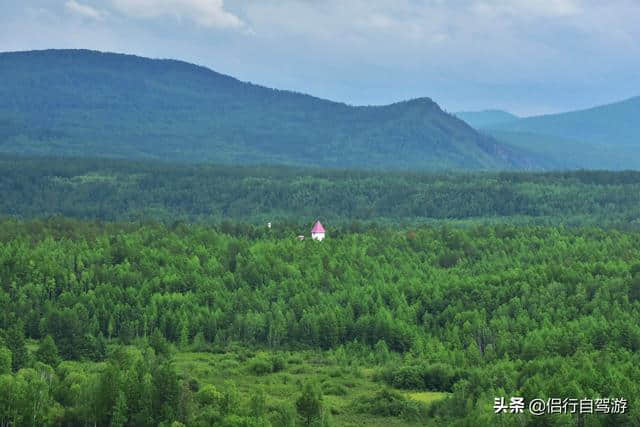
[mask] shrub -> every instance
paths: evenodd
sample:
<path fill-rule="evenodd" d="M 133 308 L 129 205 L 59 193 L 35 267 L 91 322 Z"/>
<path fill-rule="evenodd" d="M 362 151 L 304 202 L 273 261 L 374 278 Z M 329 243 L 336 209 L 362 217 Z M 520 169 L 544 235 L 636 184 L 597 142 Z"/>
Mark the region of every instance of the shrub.
<path fill-rule="evenodd" d="M 301 357 L 299 356 L 292 356 L 288 358 L 288 364 L 294 365 L 298 365 L 303 363 L 303 361 Z"/>
<path fill-rule="evenodd" d="M 272 367 L 272 372 L 279 372 L 285 369 L 286 365 L 286 362 L 284 358 L 281 354 L 276 354 L 278 355 L 273 355 L 271 359 Z"/>
<path fill-rule="evenodd" d="M 393 373 L 392 380 L 392 384 L 394 387 L 406 389 L 421 389 L 425 388 L 425 384 L 423 378 L 422 373 L 419 367 L 415 366 L 406 366 L 396 369 Z"/>
<path fill-rule="evenodd" d="M 329 372 L 329 376 L 333 378 L 340 378 L 344 376 L 345 374 L 345 373 L 342 369 L 338 368 L 334 369 L 333 369 Z"/>
<path fill-rule="evenodd" d="M 462 376 L 460 371 L 456 371 L 449 364 L 438 364 L 428 365 L 415 365 L 403 366 L 396 368 L 388 368 L 383 371 L 377 379 L 381 379 L 388 384 L 397 388 L 417 390 L 451 391 L 453 384 L 459 380 Z"/>
<path fill-rule="evenodd" d="M 304 365 L 300 366 L 298 366 L 291 370 L 292 373 L 295 374 L 308 374 L 312 372 L 312 371 L 308 366 Z"/>
<path fill-rule="evenodd" d="M 268 418 L 272 425 L 276 426 L 289 427 L 295 427 L 297 417 L 296 410 L 291 404 L 287 403 L 280 403 L 269 408 L 269 414 Z"/>
<path fill-rule="evenodd" d="M 354 403 L 356 411 L 362 413 L 388 417 L 401 415 L 407 400 L 401 393 L 389 389 L 385 389 L 378 392 L 373 396 L 369 397 L 364 396 L 357 399 Z"/>
<path fill-rule="evenodd" d="M 255 357 L 250 361 L 249 366 L 249 371 L 255 375 L 265 375 L 271 373 L 273 370 L 273 366 L 271 361 L 265 358 L 261 357 Z"/>
<path fill-rule="evenodd" d="M 438 261 L 438 265 L 443 268 L 450 268 L 455 266 L 458 262 L 460 258 L 458 254 L 454 252 L 450 251 L 449 251 L 439 256 Z"/>
<path fill-rule="evenodd" d="M 224 359 L 222 360 L 216 364 L 211 362 L 211 366 L 218 367 L 227 370 L 237 369 L 240 365 L 240 364 L 237 360 L 233 359 Z"/>
<path fill-rule="evenodd" d="M 401 417 L 408 420 L 414 420 L 425 419 L 427 415 L 427 406 L 421 403 L 409 400 L 400 393 L 396 391 L 386 389 L 376 393 L 373 397 L 361 397 L 356 400 L 353 405 L 356 412 L 388 417 Z"/>
<path fill-rule="evenodd" d="M 201 390 L 197 392 L 196 398 L 199 404 L 203 406 L 212 405 L 219 406 L 221 401 L 222 401 L 223 395 L 217 390 L 215 386 L 211 385 L 205 385 Z"/>
<path fill-rule="evenodd" d="M 190 378 L 187 383 L 188 387 L 191 392 L 198 392 L 200 388 L 200 386 L 198 380 L 194 378 Z"/>
<path fill-rule="evenodd" d="M 445 364 L 436 364 L 423 367 L 422 374 L 423 381 L 427 389 L 437 391 L 451 391 L 452 386 L 457 380 L 458 376 L 450 366 Z"/>
<path fill-rule="evenodd" d="M 340 384 L 332 381 L 329 381 L 322 384 L 322 393 L 328 395 L 343 396 L 348 394 L 347 388 Z"/>
<path fill-rule="evenodd" d="M 314 385 L 308 382 L 304 387 L 301 394 L 295 403 L 297 411 L 304 420 L 306 425 L 310 426 L 313 420 L 321 417 L 323 412 L 322 392 Z"/>

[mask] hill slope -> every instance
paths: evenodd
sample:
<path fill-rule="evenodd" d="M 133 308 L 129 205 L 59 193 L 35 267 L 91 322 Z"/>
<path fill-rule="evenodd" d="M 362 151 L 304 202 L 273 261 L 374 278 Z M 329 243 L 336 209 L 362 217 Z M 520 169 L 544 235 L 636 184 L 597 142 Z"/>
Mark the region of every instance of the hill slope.
<path fill-rule="evenodd" d="M 635 97 L 621 102 L 573 112 L 524 118 L 508 122 L 488 124 L 479 124 L 476 128 L 502 142 L 536 153 L 542 153 L 553 160 L 556 167 L 568 168 L 615 169 L 640 169 L 640 106 L 640 97 Z"/>
<path fill-rule="evenodd" d="M 548 158 L 552 169 L 582 169 L 615 170 L 636 169 L 640 168 L 640 160 L 637 148 L 630 146 L 620 146 L 614 147 L 576 140 L 565 139 L 561 137 L 524 132 L 515 132 L 485 129 L 480 131 L 498 140 L 513 146 L 519 147 L 524 150 L 540 154 Z"/>
<path fill-rule="evenodd" d="M 470 125 L 475 128 L 482 128 L 501 124 L 510 123 L 519 120 L 519 117 L 506 111 L 498 110 L 485 110 L 481 111 L 477 111 L 459 112 L 455 113 L 456 116 Z"/>
<path fill-rule="evenodd" d="M 582 110 L 564 113 L 530 117 L 506 123 L 492 125 L 491 128 L 508 131 L 527 132 L 612 146 L 636 146 L 640 144 L 640 97 L 634 97 L 624 101 Z"/>
<path fill-rule="evenodd" d="M 331 167 L 359 167 L 413 169 L 483 169 L 534 168 L 545 164 L 539 157 L 481 135 L 462 121 L 444 112 L 430 99 L 424 98 L 378 107 L 354 107 L 292 92 L 269 89 L 240 81 L 205 68 L 173 60 L 153 60 L 134 56 L 79 50 L 51 50 L 0 54 L 0 152 L 6 153 L 102 156 L 235 163 L 277 163 Z"/>

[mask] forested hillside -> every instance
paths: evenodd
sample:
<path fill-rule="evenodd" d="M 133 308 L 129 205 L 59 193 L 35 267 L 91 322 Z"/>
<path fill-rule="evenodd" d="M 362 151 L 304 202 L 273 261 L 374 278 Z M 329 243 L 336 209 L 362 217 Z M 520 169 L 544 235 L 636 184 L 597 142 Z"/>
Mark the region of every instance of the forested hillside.
<path fill-rule="evenodd" d="M 354 107 L 301 94 L 271 89 L 240 81 L 202 67 L 173 60 L 153 60 L 134 56 L 75 50 L 0 53 L 0 152 L 27 154 L 70 155 L 168 159 L 175 161 L 203 162 L 210 161 L 238 164 L 267 163 L 387 169 L 503 169 L 544 167 L 543 157 L 498 142 L 477 132 L 461 120 L 444 112 L 430 99 L 424 98 L 378 107 Z"/>
<path fill-rule="evenodd" d="M 175 165 L 156 162 L 127 162 L 111 160 L 55 159 L 0 157 L 0 214 L 28 218 L 59 215 L 67 217 L 108 220 L 155 220 L 170 223 L 177 221 L 214 223 L 236 221 L 265 224 L 269 222 L 309 224 L 318 217 L 329 222 L 332 227 L 357 221 L 405 224 L 455 220 L 462 222 L 499 222 L 637 227 L 640 216 L 640 172 L 585 171 L 542 173 L 389 173 L 273 167 L 234 167 L 215 165 Z"/>
<path fill-rule="evenodd" d="M 0 421 L 5 425 L 156 425 L 180 422 L 189 425 L 255 426 L 332 425 L 575 425 L 577 415 L 493 414 L 494 397 L 626 398 L 630 404 L 625 414 L 585 415 L 584 426 L 639 425 L 640 367 L 640 233 L 543 227 L 483 226 L 465 230 L 446 227 L 395 230 L 383 228 L 331 236 L 321 243 L 295 240 L 296 229 L 274 229 L 272 235 L 251 227 L 225 231 L 204 227 L 89 223 L 67 220 L 22 222 L 8 219 L 0 223 L 0 392 Z"/>
<path fill-rule="evenodd" d="M 632 169 L 640 169 L 640 156 L 638 148 L 640 141 L 640 126 L 637 121 L 640 116 L 640 96 L 623 101 L 584 110 L 563 113 L 510 119 L 499 112 L 460 113 L 457 115 L 480 131 L 502 142 L 547 157 L 549 169 L 611 169 L 615 170 Z"/>
<path fill-rule="evenodd" d="M 640 115 L 640 97 L 635 97 L 624 101 L 583 110 L 523 118 L 519 120 L 495 125 L 489 127 L 498 130 L 526 132 L 604 145 L 611 148 L 620 147 L 637 146 L 640 136 L 640 125 L 637 119 Z"/>
<path fill-rule="evenodd" d="M 598 144 L 552 136 L 526 132 L 493 130 L 482 130 L 495 138 L 526 149 L 552 157 L 553 168 L 560 170 L 596 169 L 617 170 L 638 170 L 640 163 L 637 162 L 636 155 L 637 150 L 633 147 L 618 147 L 614 149 Z"/>

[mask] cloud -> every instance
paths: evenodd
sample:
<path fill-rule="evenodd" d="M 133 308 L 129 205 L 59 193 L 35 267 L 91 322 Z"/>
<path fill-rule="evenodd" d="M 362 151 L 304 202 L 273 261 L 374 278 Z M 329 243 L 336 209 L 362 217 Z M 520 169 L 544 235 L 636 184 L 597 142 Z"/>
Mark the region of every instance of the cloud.
<path fill-rule="evenodd" d="M 143 19 L 153 19 L 167 16 L 172 17 L 180 21 L 185 20 L 190 20 L 201 26 L 211 28 L 241 28 L 245 26 L 244 22 L 238 17 L 224 9 L 224 0 L 112 0 L 113 6 L 121 13 L 131 17 Z"/>
<path fill-rule="evenodd" d="M 84 17 L 98 20 L 102 20 L 107 14 L 107 12 L 95 8 L 88 5 L 82 4 L 74 0 L 70 0 L 65 3 L 66 9 L 76 14 L 80 15 Z"/>
<path fill-rule="evenodd" d="M 576 15 L 582 12 L 582 3 L 585 1 L 573 0 L 511 0 L 507 1 L 501 0 L 477 0 L 471 2 L 471 9 L 480 14 L 492 17 L 505 16 L 511 16 L 523 18 L 548 18 L 567 17 Z"/>
<path fill-rule="evenodd" d="M 379 104 L 420 96 L 430 96 L 452 111 L 494 107 L 510 109 L 523 114 L 582 108 L 638 94 L 640 61 L 640 0 L 457 0 L 141 0 L 54 0 L 0 1 L 0 50 L 64 47 L 78 47 L 138 54 L 144 56 L 185 59 L 249 81 L 356 104 Z"/>

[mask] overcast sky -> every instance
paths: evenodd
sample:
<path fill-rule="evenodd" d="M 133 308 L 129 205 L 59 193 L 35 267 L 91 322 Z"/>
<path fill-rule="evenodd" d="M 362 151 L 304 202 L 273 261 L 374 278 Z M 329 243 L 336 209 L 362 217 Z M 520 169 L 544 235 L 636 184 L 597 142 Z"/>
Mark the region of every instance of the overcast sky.
<path fill-rule="evenodd" d="M 640 95 L 640 0 L 225 0 L 0 0 L 0 51 L 54 48 L 84 48 L 190 61 L 243 80 L 281 89 L 289 89 L 351 104 L 384 104 L 425 95 L 432 98 L 448 111 L 500 108 L 524 115 L 563 111 L 596 105 Z"/>

